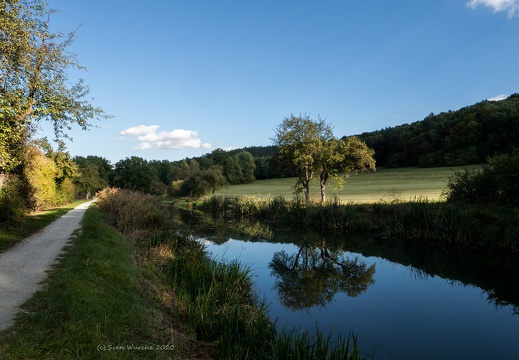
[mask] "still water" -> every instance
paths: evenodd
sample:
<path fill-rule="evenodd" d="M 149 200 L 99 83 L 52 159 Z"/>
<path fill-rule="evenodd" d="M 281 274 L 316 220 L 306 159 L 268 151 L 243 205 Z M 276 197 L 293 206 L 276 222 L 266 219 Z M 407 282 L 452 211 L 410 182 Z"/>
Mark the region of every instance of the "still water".
<path fill-rule="evenodd" d="M 293 231 L 277 231 L 263 227 L 258 230 L 257 226 L 249 231 L 238 231 L 219 226 L 204 229 L 203 234 L 197 231 L 197 236 L 204 241 L 211 256 L 224 261 L 238 260 L 249 267 L 259 296 L 267 301 L 270 319 L 275 320 L 278 328 L 319 330 L 328 333 L 333 330 L 334 334 L 346 337 L 353 331 L 364 354 L 370 355 L 373 351 L 375 359 L 519 359 L 519 272 L 518 259 L 479 253 L 470 254 L 450 253 L 446 251 L 420 248 L 414 249 L 371 239 L 349 239 L 339 236 L 308 233 L 298 234 Z"/>

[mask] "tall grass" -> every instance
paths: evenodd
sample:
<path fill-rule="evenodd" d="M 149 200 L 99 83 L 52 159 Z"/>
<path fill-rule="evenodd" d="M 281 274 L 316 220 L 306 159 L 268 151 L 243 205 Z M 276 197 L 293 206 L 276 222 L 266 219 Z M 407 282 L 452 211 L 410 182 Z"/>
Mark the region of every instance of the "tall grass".
<path fill-rule="evenodd" d="M 213 196 L 200 205 L 200 209 L 218 216 L 241 218 L 255 218 L 267 222 L 275 222 L 289 226 L 356 233 L 371 233 L 388 239 L 427 243 L 448 246 L 506 250 L 515 252 L 519 250 L 519 209 L 507 207 L 486 207 L 456 203 L 433 202 L 423 198 L 416 198 L 412 201 L 397 201 L 366 204 L 341 203 L 337 198 L 327 203 L 305 203 L 298 199 L 290 200 L 281 197 L 273 198 L 242 196 Z"/>
<path fill-rule="evenodd" d="M 166 222 L 167 216 L 159 201 L 150 195 L 133 191 L 115 188 L 107 188 L 97 194 L 99 207 L 105 216 L 108 223 L 114 226 L 125 235 L 130 237 L 137 238 L 152 231 L 162 229 Z"/>
<path fill-rule="evenodd" d="M 321 334 L 298 336 L 279 333 L 266 314 L 267 310 L 265 303 L 259 300 L 253 290 L 253 284 L 249 270 L 237 262 L 222 263 L 208 257 L 202 246 L 187 235 L 183 235 L 170 224 L 162 224 L 161 230 L 157 231 L 153 222 L 153 230 L 139 241 L 140 246 L 149 246 L 148 250 L 153 252 L 160 248 L 163 253 L 168 253 L 159 261 L 161 276 L 171 287 L 176 304 L 174 317 L 180 322 L 185 321 L 198 339 L 215 345 L 207 351 L 219 359 L 361 359 L 360 353 L 355 342 L 338 340 L 335 345 L 330 338 Z M 134 224 L 126 224 L 126 221 L 134 221 L 131 214 L 140 213 L 155 201 L 152 199 L 128 192 L 110 190 L 100 197 L 100 208 L 118 229 L 130 229 L 130 233 L 139 233 L 139 228 L 133 228 Z M 245 213 L 254 212 L 255 203 L 245 199 L 242 204 Z M 306 354 L 301 349 L 314 349 Z M 144 222 L 142 226 L 147 227 L 149 222 Z M 131 215 L 122 214 L 123 210 Z"/>

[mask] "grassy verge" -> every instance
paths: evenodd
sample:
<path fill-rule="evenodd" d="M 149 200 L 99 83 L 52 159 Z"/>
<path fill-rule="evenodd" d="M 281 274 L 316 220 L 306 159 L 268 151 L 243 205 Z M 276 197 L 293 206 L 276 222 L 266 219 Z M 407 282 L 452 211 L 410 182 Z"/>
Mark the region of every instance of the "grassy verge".
<path fill-rule="evenodd" d="M 265 314 L 265 310 L 252 291 L 252 284 L 248 271 L 238 263 L 222 264 L 209 259 L 199 244 L 168 225 L 166 212 L 162 216 L 156 211 L 149 216 L 142 216 L 142 210 L 158 204 L 153 198 L 141 194 L 113 191 L 102 196 L 98 206 L 89 208 L 83 220 L 82 229 L 66 249 L 66 253 L 45 282 L 45 288 L 23 305 L 23 311 L 17 318 L 14 326 L 0 333 L 0 359 L 266 359 L 361 359 L 355 338 L 334 340 L 319 333 L 278 333 Z M 118 227 L 125 236 L 105 224 L 106 219 Z"/>
<path fill-rule="evenodd" d="M 163 332 L 154 321 L 156 315 L 144 294 L 142 285 L 143 271 L 135 261 L 133 248 L 131 242 L 104 224 L 97 208 L 90 208 L 85 215 L 81 233 L 73 241 L 73 245 L 68 247 L 65 255 L 46 281 L 45 290 L 39 292 L 23 306 L 23 311 L 13 327 L 3 332 L 0 338 L 0 359 L 98 359 L 159 358 L 170 359 L 175 353 L 174 347 L 163 338 Z M 155 351 L 155 346 L 164 345 L 167 350 Z"/>
<path fill-rule="evenodd" d="M 273 324 L 266 315 L 265 307 L 252 291 L 252 281 L 248 270 L 236 262 L 225 264 L 210 259 L 199 244 L 189 236 L 183 235 L 168 221 L 161 219 L 158 212 L 154 212 L 152 217 L 142 216 L 143 209 L 160 208 L 160 204 L 151 197 L 127 191 L 116 191 L 110 190 L 99 195 L 99 206 L 109 221 L 128 235 L 135 236 L 144 260 L 144 266 L 153 270 L 156 279 L 161 281 L 160 288 L 167 290 L 160 297 L 174 299 L 170 305 L 171 322 L 183 324 L 182 330 L 184 334 L 194 334 L 205 358 L 228 359 L 361 359 L 355 338 L 334 340 L 319 333 L 278 333 Z M 183 354 L 194 347 L 182 345 Z"/>
<path fill-rule="evenodd" d="M 84 202 L 86 200 L 82 200 L 63 206 L 43 211 L 36 212 L 28 215 L 25 224 L 22 228 L 8 228 L 8 224 L 0 224 L 0 252 L 3 252 L 28 236 L 40 230 L 51 223 L 55 220 Z"/>

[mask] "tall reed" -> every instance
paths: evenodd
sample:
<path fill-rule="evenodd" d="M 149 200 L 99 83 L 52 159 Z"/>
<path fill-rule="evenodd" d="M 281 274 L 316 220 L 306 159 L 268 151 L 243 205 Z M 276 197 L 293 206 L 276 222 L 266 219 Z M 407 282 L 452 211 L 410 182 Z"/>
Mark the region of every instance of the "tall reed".
<path fill-rule="evenodd" d="M 140 194 L 112 189 L 100 195 L 99 206 L 111 222 L 119 228 L 132 234 L 136 233 L 142 235 L 146 231 L 146 237 L 139 242 L 142 247 L 168 247 L 168 257 L 160 262 L 160 278 L 166 279 L 173 290 L 177 310 L 175 315 L 179 322 L 185 321 L 196 334 L 198 339 L 214 344 L 218 359 L 356 359 L 362 359 L 356 343 L 339 339 L 335 341 L 319 332 L 315 334 L 303 333 L 277 332 L 273 322 L 267 317 L 267 305 L 255 295 L 249 269 L 237 262 L 223 263 L 210 258 L 199 243 L 174 228 L 170 223 L 162 222 L 162 210 L 153 210 L 151 219 L 141 212 L 154 203 L 153 199 Z M 252 198 L 238 199 L 215 198 L 210 205 L 214 211 L 237 211 L 242 216 L 262 213 L 265 207 L 274 206 L 280 208 L 292 204 L 281 200 L 267 199 L 257 202 Z M 141 214 L 141 219 L 136 218 L 136 214 Z"/>
<path fill-rule="evenodd" d="M 157 199 L 149 195 L 142 193 L 129 190 L 113 188 L 107 188 L 96 194 L 98 201 L 98 206 L 103 212 L 108 223 L 115 227 L 125 235 L 131 237 L 136 238 L 153 231 L 162 229 L 165 226 L 167 218 L 165 210 Z"/>
<path fill-rule="evenodd" d="M 267 222 L 275 222 L 288 226 L 356 233 L 371 233 L 388 239 L 436 244 L 443 246 L 449 246 L 505 250 L 514 252 L 519 251 L 519 209 L 511 207 L 485 207 L 456 203 L 432 202 L 422 198 L 417 198 L 412 201 L 404 202 L 398 201 L 390 203 L 358 204 L 343 204 L 337 199 L 324 203 L 305 203 L 299 199 L 289 200 L 282 198 L 261 198 L 233 196 L 234 197 L 211 197 L 202 204 L 201 209 L 218 216 L 241 218 L 245 217 L 254 218 Z"/>

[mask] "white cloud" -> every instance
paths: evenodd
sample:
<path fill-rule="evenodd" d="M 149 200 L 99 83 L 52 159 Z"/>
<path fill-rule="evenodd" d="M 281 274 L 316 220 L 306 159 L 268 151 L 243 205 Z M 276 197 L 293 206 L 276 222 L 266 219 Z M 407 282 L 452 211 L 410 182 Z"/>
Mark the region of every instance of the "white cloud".
<path fill-rule="evenodd" d="M 238 149 L 238 147 L 233 147 L 232 146 L 223 148 L 221 149 L 225 151 L 230 151 Z"/>
<path fill-rule="evenodd" d="M 165 131 L 157 132 L 160 126 L 156 125 L 141 125 L 129 128 L 120 132 L 120 137 L 133 136 L 139 143 L 134 149 L 141 150 L 156 148 L 163 149 L 205 148 L 203 149 L 210 149 L 211 145 L 208 143 L 203 143 L 199 137 L 197 132 L 192 130 L 177 129 L 167 132 Z"/>
<path fill-rule="evenodd" d="M 494 97 L 488 99 L 488 101 L 499 101 L 507 99 L 510 96 L 506 94 L 500 94 L 502 95 L 498 95 Z"/>
<path fill-rule="evenodd" d="M 138 126 L 132 127 L 122 131 L 120 133 L 121 136 L 130 136 L 141 135 L 150 133 L 154 133 L 159 127 L 158 125 L 150 125 L 148 126 L 144 125 L 140 125 Z"/>
<path fill-rule="evenodd" d="M 496 12 L 507 11 L 509 17 L 513 17 L 519 9 L 519 0 L 470 0 L 466 5 L 474 9 L 480 5 L 487 6 L 485 7 L 490 7 Z"/>

